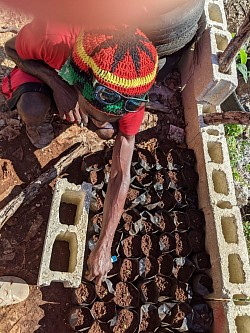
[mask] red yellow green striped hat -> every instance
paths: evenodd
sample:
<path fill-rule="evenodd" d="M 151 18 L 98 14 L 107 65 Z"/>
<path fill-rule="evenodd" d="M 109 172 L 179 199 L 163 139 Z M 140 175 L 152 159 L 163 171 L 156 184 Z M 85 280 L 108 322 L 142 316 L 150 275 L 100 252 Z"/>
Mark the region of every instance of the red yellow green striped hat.
<path fill-rule="evenodd" d="M 116 91 L 128 96 L 140 96 L 147 93 L 155 81 L 158 65 L 158 58 L 156 49 L 143 32 L 136 28 L 123 25 L 120 27 L 114 27 L 103 31 L 82 32 L 78 37 L 73 49 L 70 60 L 71 68 L 71 73 L 78 81 L 85 80 L 86 73 L 92 72 L 96 79 L 101 83 Z"/>

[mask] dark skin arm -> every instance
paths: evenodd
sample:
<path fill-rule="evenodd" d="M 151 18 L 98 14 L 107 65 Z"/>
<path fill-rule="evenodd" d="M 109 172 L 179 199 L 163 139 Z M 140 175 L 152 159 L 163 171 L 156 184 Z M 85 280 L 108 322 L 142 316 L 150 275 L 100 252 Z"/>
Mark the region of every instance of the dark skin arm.
<path fill-rule="evenodd" d="M 111 174 L 108 185 L 108 189 L 105 198 L 103 220 L 102 226 L 99 239 L 94 249 L 91 253 L 88 260 L 88 272 L 86 276 L 87 280 L 95 280 L 96 285 L 100 285 L 105 278 L 106 275 L 112 267 L 111 258 L 111 249 L 114 235 L 121 217 L 130 183 L 130 169 L 134 146 L 135 140 L 135 136 L 125 136 L 119 131 L 115 142 L 112 159 Z"/>
<path fill-rule="evenodd" d="M 71 122 L 77 121 L 77 123 L 81 123 L 81 113 L 79 109 L 78 102 L 78 96 L 77 92 L 73 86 L 68 85 L 68 83 L 61 79 L 55 70 L 48 66 L 45 62 L 36 60 L 25 60 L 21 59 L 17 53 L 15 46 L 16 37 L 14 37 L 7 41 L 5 45 L 5 49 L 6 53 L 11 60 L 13 60 L 18 67 L 25 72 L 39 79 L 45 83 L 53 90 L 53 94 L 55 102 L 61 118 L 65 118 L 65 114 Z"/>

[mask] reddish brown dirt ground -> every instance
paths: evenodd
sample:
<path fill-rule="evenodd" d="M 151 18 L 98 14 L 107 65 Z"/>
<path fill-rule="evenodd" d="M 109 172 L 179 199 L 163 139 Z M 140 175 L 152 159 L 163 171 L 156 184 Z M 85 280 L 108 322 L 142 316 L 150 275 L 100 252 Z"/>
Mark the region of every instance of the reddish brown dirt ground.
<path fill-rule="evenodd" d="M 30 294 L 26 301 L 9 307 L 0 308 L 0 333 L 53 333 L 57 332 L 64 333 L 71 332 L 68 323 L 68 315 L 71 308 L 72 290 L 64 288 L 61 283 L 54 283 L 47 287 L 40 288 L 36 285 L 52 196 L 54 181 L 49 186 L 44 186 L 35 200 L 27 205 L 23 205 L 8 221 L 2 229 L 0 237 L 0 276 L 13 275 L 24 279 L 30 286 Z M 102 141 L 98 139 L 96 135 L 74 125 L 69 126 L 55 118 L 54 125 L 56 137 L 50 145 L 44 149 L 35 149 L 30 143 L 25 133 L 25 129 L 17 115 L 16 111 L 9 111 L 6 105 L 4 97 L 0 92 L 0 210 L 32 181 L 54 164 L 74 143 L 84 141 L 91 151 L 103 145 Z M 144 120 L 143 128 L 154 127 L 138 134 L 137 141 L 146 140 L 156 137 L 166 143 L 166 136 L 169 121 L 176 126 L 184 127 L 182 108 L 178 108 L 171 116 L 163 114 L 157 116 L 151 113 L 146 113 Z M 30 19 L 26 17 L 8 10 L 0 9 L 1 21 L 1 29 L 13 27 L 19 29 Z M 3 47 L 5 42 L 16 34 L 12 32 L 1 32 L 0 37 L 0 81 L 10 71 L 14 64 L 6 58 Z M 80 157 L 69 167 L 64 175 L 71 182 L 79 184 L 84 180 L 80 170 L 81 162 Z M 64 265 L 64 259 L 69 254 L 61 253 L 59 265 Z M 146 143 L 149 148 L 155 139 Z M 179 102 L 174 99 L 173 103 L 178 106 Z M 111 140 L 108 145 L 112 144 Z"/>

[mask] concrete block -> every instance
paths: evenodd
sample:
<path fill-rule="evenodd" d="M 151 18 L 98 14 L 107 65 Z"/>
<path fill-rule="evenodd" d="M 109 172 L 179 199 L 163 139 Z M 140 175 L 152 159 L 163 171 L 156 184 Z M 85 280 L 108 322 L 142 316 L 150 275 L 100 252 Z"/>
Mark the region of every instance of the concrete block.
<path fill-rule="evenodd" d="M 215 28 L 227 31 L 227 22 L 225 13 L 223 0 L 206 0 L 205 3 L 204 8 L 204 12 L 205 14 L 207 27 L 215 27 Z"/>
<path fill-rule="evenodd" d="M 88 213 L 92 186 L 90 184 L 84 183 L 81 185 L 76 185 L 68 182 L 67 179 L 59 179 L 56 184 L 53 196 L 48 223 L 38 278 L 38 286 L 49 286 L 51 282 L 62 282 L 65 287 L 76 288 L 80 285 L 82 278 L 85 246 L 88 222 Z M 69 261 L 67 271 L 56 271 L 51 269 L 51 261 L 54 243 L 67 242 L 69 249 Z M 74 205 L 76 206 L 75 216 L 72 216 L 72 223 L 63 224 L 60 218 L 60 206 L 62 203 Z"/>
<path fill-rule="evenodd" d="M 236 67 L 235 60 L 232 64 L 227 74 L 219 72 L 218 59 L 218 54 L 224 51 L 231 38 L 230 33 L 213 27 L 207 29 L 206 29 L 202 36 L 198 42 L 198 48 L 200 51 L 198 61 L 194 69 L 194 92 L 196 100 L 200 103 L 207 103 L 213 105 L 220 105 L 236 88 L 238 83 L 237 78 Z"/>

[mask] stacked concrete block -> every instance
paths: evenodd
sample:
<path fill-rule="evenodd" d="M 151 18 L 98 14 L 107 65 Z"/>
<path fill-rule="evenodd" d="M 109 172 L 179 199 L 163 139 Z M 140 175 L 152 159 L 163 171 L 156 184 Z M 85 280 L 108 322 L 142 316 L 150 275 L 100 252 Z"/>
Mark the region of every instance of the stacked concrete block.
<path fill-rule="evenodd" d="M 205 2 L 204 11 L 206 19 L 206 26 L 209 27 L 213 27 L 226 31 L 227 29 L 227 22 L 225 13 L 223 0 L 206 0 Z"/>
<path fill-rule="evenodd" d="M 65 287 L 77 288 L 80 284 L 82 279 L 85 246 L 87 233 L 88 219 L 88 214 L 91 192 L 91 185 L 86 183 L 79 185 L 72 184 L 67 181 L 67 179 L 59 179 L 56 184 L 53 196 L 48 223 L 38 278 L 38 286 L 49 286 L 51 282 L 62 282 Z M 50 269 L 54 243 L 63 241 L 68 243 L 70 255 L 69 256 L 68 270 L 63 272 Z M 72 224 L 69 225 L 61 223 L 59 211 L 61 203 L 76 205 L 76 212 L 72 219 Z"/>
<path fill-rule="evenodd" d="M 231 38 L 231 36 L 229 32 L 214 27 L 210 27 L 205 30 L 198 43 L 199 55 L 198 63 L 195 65 L 194 74 L 195 79 L 194 84 L 194 89 L 196 100 L 200 103 L 206 103 L 214 105 L 220 105 L 236 88 L 238 83 L 235 60 L 226 74 L 219 71 L 218 58 L 219 53 L 222 53 L 226 48 Z"/>
<path fill-rule="evenodd" d="M 198 195 L 200 208 L 204 211 L 206 222 L 206 248 L 210 256 L 212 266 L 210 273 L 213 280 L 214 292 L 208 297 L 214 313 L 214 322 L 213 333 L 249 333 L 250 309 L 250 269 L 248 252 L 244 235 L 240 210 L 237 206 L 233 181 L 228 152 L 223 125 L 213 126 L 204 124 L 203 115 L 212 112 L 221 112 L 220 107 L 207 104 L 199 104 L 196 100 L 194 90 L 194 77 L 188 83 L 182 94 L 182 98 L 184 107 L 186 125 L 186 140 L 189 148 L 194 149 L 197 159 L 197 170 L 199 177 Z"/>

